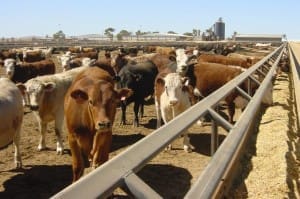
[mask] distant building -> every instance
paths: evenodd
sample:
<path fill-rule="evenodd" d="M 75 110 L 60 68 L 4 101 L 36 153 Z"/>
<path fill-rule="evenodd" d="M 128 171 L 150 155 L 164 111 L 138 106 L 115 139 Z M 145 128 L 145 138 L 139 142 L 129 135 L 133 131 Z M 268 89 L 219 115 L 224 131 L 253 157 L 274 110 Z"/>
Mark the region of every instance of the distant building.
<path fill-rule="evenodd" d="M 282 42 L 283 35 L 271 34 L 236 34 L 233 36 L 233 40 L 236 41 L 254 42 L 260 42 L 264 43 L 275 42 Z"/>
<path fill-rule="evenodd" d="M 224 40 L 225 38 L 225 23 L 223 22 L 221 16 L 216 23 L 215 21 L 215 24 L 213 25 L 214 33 L 216 37 L 217 40 Z"/>
<path fill-rule="evenodd" d="M 82 40 L 111 40 L 111 38 L 105 35 L 95 34 L 87 34 L 85 35 L 73 36 L 67 37 L 71 39 Z"/>
<path fill-rule="evenodd" d="M 121 38 L 124 40 L 136 40 L 149 41 L 153 40 L 155 41 L 159 40 L 166 41 L 186 40 L 192 40 L 193 38 L 193 36 L 183 35 L 184 34 L 161 33 L 146 33 L 148 34 L 144 34 L 136 36 L 136 35 L 125 37 Z"/>

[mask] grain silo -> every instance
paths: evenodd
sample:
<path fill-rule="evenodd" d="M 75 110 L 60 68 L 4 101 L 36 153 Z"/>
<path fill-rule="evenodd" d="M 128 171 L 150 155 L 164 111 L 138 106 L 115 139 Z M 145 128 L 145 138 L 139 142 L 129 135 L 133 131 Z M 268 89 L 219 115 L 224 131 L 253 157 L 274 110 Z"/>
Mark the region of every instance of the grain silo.
<path fill-rule="evenodd" d="M 223 22 L 221 16 L 218 21 L 214 24 L 214 30 L 215 36 L 216 36 L 218 40 L 224 40 L 225 38 L 225 23 Z"/>

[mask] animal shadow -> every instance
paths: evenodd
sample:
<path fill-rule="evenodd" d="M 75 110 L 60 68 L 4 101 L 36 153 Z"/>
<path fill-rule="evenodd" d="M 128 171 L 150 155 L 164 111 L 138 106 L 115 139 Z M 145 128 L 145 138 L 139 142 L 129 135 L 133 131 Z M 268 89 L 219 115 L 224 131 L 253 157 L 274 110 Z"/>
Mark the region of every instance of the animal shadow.
<path fill-rule="evenodd" d="M 0 193 L 0 198 L 20 198 L 24 199 L 41 198 L 49 198 L 67 186 L 72 183 L 72 170 L 71 165 L 56 165 L 52 166 L 44 165 L 29 165 L 20 170 L 19 169 L 20 174 L 14 176 L 8 180 L 3 183 L 4 191 Z"/>

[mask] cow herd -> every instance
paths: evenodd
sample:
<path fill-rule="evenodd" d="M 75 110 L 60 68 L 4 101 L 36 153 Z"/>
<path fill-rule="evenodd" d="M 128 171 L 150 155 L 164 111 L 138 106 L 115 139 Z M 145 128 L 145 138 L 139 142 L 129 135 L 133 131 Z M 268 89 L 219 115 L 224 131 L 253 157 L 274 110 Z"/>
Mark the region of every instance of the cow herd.
<path fill-rule="evenodd" d="M 112 127 L 114 123 L 117 107 L 120 106 L 122 111 L 121 125 L 126 125 L 126 107 L 133 102 L 134 121 L 132 126 L 139 127 L 139 119 L 144 113 L 144 106 L 145 98 L 154 98 L 158 129 L 164 121 L 165 124 L 193 105 L 201 98 L 207 96 L 259 61 L 263 57 L 246 56 L 235 53 L 226 56 L 204 52 L 194 47 L 185 48 L 165 47 L 156 47 L 149 52 L 147 47 L 138 54 L 128 53 L 121 49 L 105 52 L 103 57 L 95 48 L 71 48 L 66 52 L 56 56 L 52 55 L 53 49 L 49 49 L 33 51 L 25 50 L 19 51 L 15 50 L 8 57 L 9 51 L 1 51 L 0 55 L 7 77 L 0 78 L 0 116 L 1 120 L 0 129 L 0 147 L 4 147 L 13 141 L 15 148 L 15 164 L 18 169 L 22 166 L 19 147 L 20 134 L 24 111 L 23 107 L 29 107 L 34 113 L 39 124 L 40 140 L 37 147 L 40 151 L 46 148 L 46 134 L 48 122 L 54 121 L 57 140 L 56 152 L 62 155 L 64 151 L 64 145 L 62 139 L 62 129 L 65 122 L 68 132 L 68 140 L 72 155 L 73 183 L 83 175 L 85 161 L 89 161 L 92 167 L 96 167 L 108 160 L 112 139 Z M 228 106 L 229 122 L 234 123 L 233 118 L 236 104 L 241 96 L 234 92 L 225 99 Z M 192 152 L 193 148 L 189 141 L 188 132 L 184 132 L 183 149 L 188 152 Z M 270 92 L 266 93 L 264 102 L 270 105 L 272 104 L 272 85 L 270 85 Z M 59 61 L 59 66 L 54 64 L 53 58 Z M 252 86 L 254 92 L 257 87 Z"/>

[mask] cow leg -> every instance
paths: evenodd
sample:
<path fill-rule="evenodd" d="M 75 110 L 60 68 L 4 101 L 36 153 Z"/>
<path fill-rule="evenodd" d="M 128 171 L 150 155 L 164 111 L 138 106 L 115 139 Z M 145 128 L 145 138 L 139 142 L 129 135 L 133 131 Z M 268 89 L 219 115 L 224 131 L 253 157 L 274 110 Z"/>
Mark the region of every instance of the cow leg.
<path fill-rule="evenodd" d="M 144 100 L 143 100 L 140 106 L 140 118 L 144 117 Z"/>
<path fill-rule="evenodd" d="M 138 116 L 139 108 L 141 104 L 141 102 L 137 101 L 134 103 L 134 118 L 133 125 L 134 127 L 138 127 L 139 125 L 139 120 Z"/>
<path fill-rule="evenodd" d="M 126 106 L 125 102 L 121 102 L 121 110 L 122 112 L 120 125 L 125 125 L 126 123 L 126 110 L 127 104 Z"/>
<path fill-rule="evenodd" d="M 233 120 L 233 119 L 235 112 L 235 104 L 233 102 L 229 102 L 231 103 L 228 103 L 228 109 L 229 117 L 229 121 L 232 125 L 234 123 Z"/>
<path fill-rule="evenodd" d="M 101 155 L 100 164 L 102 164 L 108 160 L 109 158 L 109 153 L 111 148 L 112 138 L 112 133 L 110 132 L 111 133 L 107 133 L 106 137 L 105 141 L 106 140 L 103 147 Z"/>
<path fill-rule="evenodd" d="M 64 152 L 64 148 L 62 140 L 62 134 L 63 120 L 63 114 L 64 116 L 63 112 L 59 114 L 62 116 L 62 117 L 58 117 L 55 121 L 55 131 L 57 139 L 57 145 L 56 150 L 57 154 L 58 154 L 62 155 Z"/>
<path fill-rule="evenodd" d="M 40 151 L 46 149 L 45 136 L 47 128 L 47 123 L 45 122 L 40 121 L 39 123 L 40 133 L 41 135 L 38 147 L 38 151 Z"/>
<path fill-rule="evenodd" d="M 14 160 L 15 166 L 16 168 L 20 168 L 22 167 L 22 163 L 21 158 L 19 146 L 20 140 L 20 136 L 21 126 L 16 130 L 16 134 L 14 135 L 13 142 L 15 150 L 14 156 Z"/>
<path fill-rule="evenodd" d="M 73 179 L 73 183 L 79 179 L 83 174 L 84 170 L 84 163 L 82 155 L 82 152 L 76 141 L 76 138 L 69 134 L 69 144 L 72 156 L 72 161 Z"/>
<path fill-rule="evenodd" d="M 156 128 L 162 127 L 161 126 L 161 122 L 162 116 L 161 115 L 160 104 L 158 100 L 156 98 L 155 101 L 155 106 L 157 119 L 157 123 Z"/>
<path fill-rule="evenodd" d="M 93 158 L 92 162 L 92 166 L 94 169 L 96 168 L 108 160 L 109 156 L 110 149 L 112 140 L 112 133 L 110 132 L 100 132 L 99 134 L 98 132 L 94 138 L 93 147 L 91 154 Z"/>
<path fill-rule="evenodd" d="M 190 144 L 190 139 L 188 135 L 188 132 L 185 132 L 183 136 L 184 136 L 183 140 L 183 143 L 184 147 L 183 145 L 184 151 L 189 152 L 193 152 L 191 151 L 195 148 Z"/>

